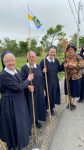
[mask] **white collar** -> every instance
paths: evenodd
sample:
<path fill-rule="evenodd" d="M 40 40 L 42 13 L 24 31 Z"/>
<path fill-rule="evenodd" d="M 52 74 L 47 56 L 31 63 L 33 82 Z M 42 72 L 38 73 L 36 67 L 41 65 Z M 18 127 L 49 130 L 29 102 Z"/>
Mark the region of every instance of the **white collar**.
<path fill-rule="evenodd" d="M 37 68 L 37 65 L 35 63 L 32 67 L 31 65 L 31 68 Z M 27 65 L 30 69 L 30 64 L 28 63 L 27 64 Z"/>
<path fill-rule="evenodd" d="M 12 70 L 11 70 L 6 67 L 3 69 L 10 74 L 15 75 L 13 74 L 17 73 L 16 69 Z"/>
<path fill-rule="evenodd" d="M 47 60 L 50 62 L 53 62 L 54 64 L 55 59 L 53 57 L 52 61 L 49 57 L 50 56 L 47 56 Z"/>

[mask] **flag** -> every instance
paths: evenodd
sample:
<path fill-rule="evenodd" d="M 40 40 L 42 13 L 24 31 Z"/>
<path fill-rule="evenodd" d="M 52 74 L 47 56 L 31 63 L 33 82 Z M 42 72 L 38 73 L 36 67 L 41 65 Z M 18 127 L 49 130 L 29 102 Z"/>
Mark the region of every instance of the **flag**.
<path fill-rule="evenodd" d="M 33 16 L 30 12 L 28 15 L 29 24 L 32 29 L 34 29 L 41 30 L 41 31 L 45 30 L 45 28 L 36 16 Z"/>

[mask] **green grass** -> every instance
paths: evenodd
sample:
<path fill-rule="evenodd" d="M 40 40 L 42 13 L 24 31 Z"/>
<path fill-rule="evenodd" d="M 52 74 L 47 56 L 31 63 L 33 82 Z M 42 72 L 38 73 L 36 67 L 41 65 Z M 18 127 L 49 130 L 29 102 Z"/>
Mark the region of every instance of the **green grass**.
<path fill-rule="evenodd" d="M 26 64 L 26 60 L 27 60 L 26 56 L 19 56 L 21 57 L 16 57 L 16 68 L 20 70 L 21 67 L 25 64 Z M 57 56 L 60 62 L 62 62 L 63 58 L 63 54 L 61 53 L 60 52 Z M 37 63 L 38 63 L 43 59 L 43 55 L 39 56 L 37 56 Z M 64 73 L 62 72 L 60 73 L 58 73 L 58 76 L 60 80 L 64 75 Z M 0 72 L 2 69 L 1 60 L 0 63 Z"/>

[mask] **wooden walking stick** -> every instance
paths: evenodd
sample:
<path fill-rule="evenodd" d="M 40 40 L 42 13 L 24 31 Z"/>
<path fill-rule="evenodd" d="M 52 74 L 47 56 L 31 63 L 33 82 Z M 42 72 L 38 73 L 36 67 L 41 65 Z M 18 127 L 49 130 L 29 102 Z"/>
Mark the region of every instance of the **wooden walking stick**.
<path fill-rule="evenodd" d="M 68 101 L 69 108 L 72 110 L 71 100 L 70 87 L 70 78 L 68 72 L 68 68 L 65 68 L 65 73 L 66 85 L 67 89 Z M 66 60 L 66 52 L 65 54 L 65 62 Z"/>
<path fill-rule="evenodd" d="M 69 105 L 69 107 L 72 111 L 71 103 L 71 99 L 70 88 L 70 84 L 69 80 L 70 80 L 68 76 L 68 69 L 65 68 L 65 77 L 66 81 L 67 93 L 67 101 Z M 63 38 L 61 44 L 64 50 L 67 48 L 68 42 L 67 40 Z M 67 54 L 65 50 L 65 56 L 64 57 L 66 62 L 66 56 L 67 58 L 66 54 Z"/>
<path fill-rule="evenodd" d="M 68 98 L 68 104 L 70 109 L 72 110 L 71 100 L 70 87 L 70 80 L 67 73 L 67 69 L 65 69 L 66 79 L 67 92 Z"/>
<path fill-rule="evenodd" d="M 49 93 L 48 88 L 48 84 L 47 77 L 47 73 L 45 71 L 45 79 L 46 87 L 46 91 L 48 102 L 49 115 L 50 123 L 51 121 L 51 116 L 50 103 Z M 41 49 L 43 49 L 43 53 L 44 63 L 44 68 L 46 68 L 45 56 L 44 52 L 44 48 Z"/>
<path fill-rule="evenodd" d="M 2 141 L 1 140 L 0 138 L 0 145 L 1 143 L 0 150 L 7 150 Z"/>
<path fill-rule="evenodd" d="M 32 100 L 32 104 L 33 116 L 33 120 L 34 130 L 35 144 L 37 144 L 37 137 L 36 124 L 35 111 L 34 97 L 34 92 L 32 90 L 31 94 Z M 30 52 L 31 44 L 31 40 L 29 38 L 28 42 L 29 54 L 29 58 L 30 56 Z M 29 61 L 30 69 L 30 74 L 32 74 L 32 71 L 30 62 Z M 31 86 L 33 86 L 32 80 L 31 82 Z"/>

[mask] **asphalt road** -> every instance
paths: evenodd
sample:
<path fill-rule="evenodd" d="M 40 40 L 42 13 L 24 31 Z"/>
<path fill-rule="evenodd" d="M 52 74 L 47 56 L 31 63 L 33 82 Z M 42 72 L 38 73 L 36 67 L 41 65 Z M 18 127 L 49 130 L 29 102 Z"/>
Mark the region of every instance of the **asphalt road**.
<path fill-rule="evenodd" d="M 49 146 L 49 150 L 84 150 L 84 102 L 80 103 L 77 103 L 77 107 L 76 110 L 72 111 L 71 111 L 67 109 L 64 110 L 66 111 L 64 111 L 59 123 L 58 127 L 55 131 L 55 133 L 51 142 Z"/>

